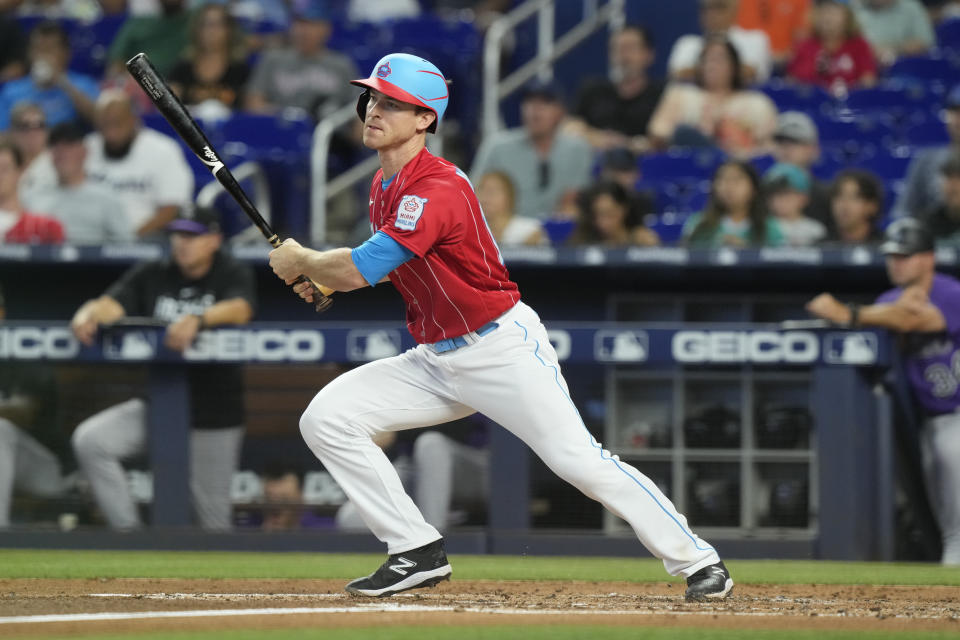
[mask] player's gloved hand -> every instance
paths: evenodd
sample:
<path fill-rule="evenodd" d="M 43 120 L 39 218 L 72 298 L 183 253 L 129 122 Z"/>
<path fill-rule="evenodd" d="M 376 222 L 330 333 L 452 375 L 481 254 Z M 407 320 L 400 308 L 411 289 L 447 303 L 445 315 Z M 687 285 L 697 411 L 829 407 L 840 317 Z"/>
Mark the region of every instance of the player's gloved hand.
<path fill-rule="evenodd" d="M 277 276 L 288 284 L 294 284 L 302 273 L 301 257 L 304 248 L 295 240 L 288 238 L 280 245 L 271 251 L 269 255 L 269 263 L 271 268 Z"/>
<path fill-rule="evenodd" d="M 192 344 L 200 328 L 201 321 L 199 315 L 185 315 L 176 321 L 168 325 L 165 336 L 165 345 L 172 350 L 182 352 Z"/>

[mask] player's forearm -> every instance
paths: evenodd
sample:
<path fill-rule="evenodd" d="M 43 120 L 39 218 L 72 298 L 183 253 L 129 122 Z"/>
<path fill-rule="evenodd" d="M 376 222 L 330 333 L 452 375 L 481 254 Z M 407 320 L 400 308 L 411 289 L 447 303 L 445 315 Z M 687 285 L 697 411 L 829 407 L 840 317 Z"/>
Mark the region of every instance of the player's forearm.
<path fill-rule="evenodd" d="M 891 304 L 879 304 L 863 306 L 857 312 L 857 324 L 864 326 L 871 326 L 884 328 L 900 332 L 914 332 L 935 331 L 943 328 L 932 315 L 911 308 L 904 304 L 893 303 Z"/>
<path fill-rule="evenodd" d="M 225 325 L 237 325 L 249 323 L 253 315 L 253 310 L 248 301 L 242 298 L 232 298 L 224 300 L 218 302 L 206 309 L 201 315 L 203 321 L 203 325 L 210 328 Z"/>
<path fill-rule="evenodd" d="M 311 279 L 337 291 L 349 291 L 368 286 L 368 284 L 354 263 L 351 254 L 351 250 L 347 248 L 340 248 L 327 251 L 317 251 L 304 249 L 300 259 L 301 273 Z"/>
<path fill-rule="evenodd" d="M 74 321 L 79 322 L 83 322 L 92 321 L 99 325 L 104 324 L 108 324 L 121 318 L 125 315 L 125 311 L 119 302 L 108 296 L 102 296 L 98 298 L 90 300 L 82 305 L 75 314 Z"/>

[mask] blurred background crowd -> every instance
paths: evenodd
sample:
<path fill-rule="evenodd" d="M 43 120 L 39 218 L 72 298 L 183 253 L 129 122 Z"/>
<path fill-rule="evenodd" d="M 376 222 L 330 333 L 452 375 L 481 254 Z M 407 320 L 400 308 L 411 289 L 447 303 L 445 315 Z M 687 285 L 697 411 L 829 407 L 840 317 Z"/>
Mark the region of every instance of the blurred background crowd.
<path fill-rule="evenodd" d="M 469 171 L 492 229 L 502 245 L 578 245 L 801 246 L 872 243 L 890 219 L 910 215 L 928 220 L 942 241 L 956 242 L 960 220 L 960 3 L 942 0 L 692 0 L 699 10 L 699 31 L 664 42 L 643 25 L 629 22 L 607 33 L 607 60 L 595 59 L 589 74 L 563 75 L 564 64 L 522 86 L 503 110 L 500 130 L 483 135 L 479 120 L 481 53 L 485 27 L 518 4 L 514 0 L 1 0 L 0 9 L 0 231 L 4 242 L 92 244 L 152 239 L 212 178 L 175 138 L 124 69 L 123 61 L 145 50 L 232 163 L 260 162 L 266 174 L 274 224 L 287 234 L 336 244 L 360 241 L 366 235 L 365 181 L 332 202 L 322 230 L 310 227 L 311 149 L 314 124 L 357 97 L 347 80 L 367 75 L 380 55 L 399 48 L 432 57 L 454 82 L 450 115 L 441 132 L 446 155 Z M 364 158 L 354 124 L 340 126 L 330 143 L 329 178 Z M 500 57 L 505 72 L 532 46 L 521 29 Z M 246 224 L 239 215 L 224 222 L 228 232 Z"/>

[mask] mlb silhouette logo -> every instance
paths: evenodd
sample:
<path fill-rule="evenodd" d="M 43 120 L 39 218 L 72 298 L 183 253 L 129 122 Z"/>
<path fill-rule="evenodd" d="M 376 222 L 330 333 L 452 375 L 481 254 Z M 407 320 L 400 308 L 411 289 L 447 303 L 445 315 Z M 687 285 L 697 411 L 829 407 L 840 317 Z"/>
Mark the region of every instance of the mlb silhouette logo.
<path fill-rule="evenodd" d="M 103 354 L 106 359 L 113 360 L 148 360 L 153 358 L 157 351 L 157 334 L 153 332 L 128 330 L 123 332 L 116 332 L 106 331 L 103 335 Z"/>
<path fill-rule="evenodd" d="M 347 356 L 352 361 L 370 361 L 397 355 L 401 352 L 402 345 L 400 332 L 395 330 L 355 330 L 348 333 L 347 340 Z"/>
<path fill-rule="evenodd" d="M 872 334 L 855 332 L 845 332 L 843 333 L 832 333 L 825 336 L 824 353 L 825 362 L 833 364 L 864 365 L 874 364 L 878 357 L 878 344 L 876 336 Z"/>
<path fill-rule="evenodd" d="M 604 330 L 597 332 L 594 345 L 594 353 L 596 360 L 611 362 L 638 362 L 647 361 L 649 354 L 649 338 L 646 332 L 639 330 L 632 330 L 614 331 Z"/>

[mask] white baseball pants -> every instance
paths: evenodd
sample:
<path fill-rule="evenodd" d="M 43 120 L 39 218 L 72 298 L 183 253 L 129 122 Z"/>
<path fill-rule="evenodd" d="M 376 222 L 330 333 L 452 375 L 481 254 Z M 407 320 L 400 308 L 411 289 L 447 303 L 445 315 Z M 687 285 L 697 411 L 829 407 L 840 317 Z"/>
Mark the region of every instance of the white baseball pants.
<path fill-rule="evenodd" d="M 141 526 L 138 510 L 130 493 L 121 461 L 147 451 L 146 403 L 140 399 L 131 399 L 103 410 L 82 422 L 76 429 L 72 437 L 73 450 L 80 467 L 89 482 L 96 501 L 111 528 L 121 530 L 137 529 Z M 242 426 L 212 430 L 192 429 L 190 435 L 190 487 L 194 511 L 201 527 L 210 530 L 224 530 L 232 527 L 230 492 L 232 477 L 238 466 L 244 430 Z"/>
<path fill-rule="evenodd" d="M 15 488 L 38 497 L 53 497 L 58 495 L 64 490 L 60 463 L 56 455 L 22 429 L 8 420 L 0 418 L 0 528 L 9 527 L 12 493 Z"/>
<path fill-rule="evenodd" d="M 644 546 L 663 561 L 668 574 L 688 576 L 720 559 L 714 549 L 690 530 L 685 518 L 648 478 L 601 447 L 585 427 L 569 395 L 553 349 L 537 314 L 522 301 L 498 319 L 499 327 L 465 347 L 439 355 L 423 344 L 394 357 L 374 361 L 341 375 L 318 393 L 301 418 L 300 425 L 304 440 L 349 497 L 372 532 L 387 544 L 389 554 L 401 553 L 440 539 L 437 529 L 428 524 L 405 491 L 395 469 L 371 437 L 378 432 L 432 426 L 480 412 L 521 438 L 555 473 L 629 523 Z"/>

